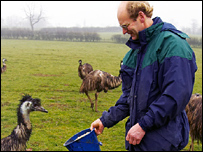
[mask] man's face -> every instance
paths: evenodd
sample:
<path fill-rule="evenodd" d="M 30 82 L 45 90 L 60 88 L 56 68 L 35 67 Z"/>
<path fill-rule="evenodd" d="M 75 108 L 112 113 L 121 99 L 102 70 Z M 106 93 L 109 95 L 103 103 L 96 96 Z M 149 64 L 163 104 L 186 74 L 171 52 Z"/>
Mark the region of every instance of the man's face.
<path fill-rule="evenodd" d="M 139 24 L 138 25 L 137 21 L 133 21 L 132 19 L 131 23 L 127 23 L 129 24 L 126 28 L 122 28 L 123 32 L 123 34 L 127 34 L 126 33 L 130 35 L 131 35 L 132 39 L 134 40 L 139 39 L 139 35 L 138 32 L 139 32 L 138 28 Z"/>
<path fill-rule="evenodd" d="M 144 29 L 139 19 L 139 15 L 136 20 L 130 19 L 128 14 L 126 10 L 121 10 L 123 11 L 118 11 L 118 14 L 117 15 L 119 23 L 122 28 L 123 32 L 123 34 L 127 34 L 126 33 L 130 35 L 131 35 L 132 39 L 135 40 L 139 38 L 139 34 L 138 33 Z"/>

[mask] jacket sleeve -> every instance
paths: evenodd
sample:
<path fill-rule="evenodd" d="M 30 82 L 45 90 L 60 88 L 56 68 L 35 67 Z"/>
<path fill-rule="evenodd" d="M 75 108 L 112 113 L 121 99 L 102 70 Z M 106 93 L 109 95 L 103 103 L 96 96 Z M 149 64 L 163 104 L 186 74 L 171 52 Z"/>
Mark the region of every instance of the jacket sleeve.
<path fill-rule="evenodd" d="M 152 129 L 153 127 L 157 127 L 158 128 L 164 125 L 172 119 L 173 119 L 183 111 L 188 103 L 193 90 L 193 88 L 195 77 L 195 73 L 197 69 L 194 52 L 192 50 L 192 54 L 190 51 L 190 57 L 186 58 L 185 57 L 175 56 L 165 57 L 163 61 L 160 65 L 160 67 L 158 75 L 158 84 L 160 89 L 161 95 L 156 101 L 152 102 L 150 106 L 149 107 L 148 111 L 138 122 L 142 129 L 146 131 Z M 174 51 L 178 51 L 174 46 Z"/>
<path fill-rule="evenodd" d="M 116 103 L 115 106 L 110 107 L 108 111 L 104 111 L 100 119 L 102 122 L 104 126 L 109 128 L 116 124 L 120 121 L 129 116 L 129 107 L 128 98 L 130 91 L 133 77 L 134 69 L 132 68 L 130 68 L 124 65 L 122 65 L 121 68 L 122 87 L 122 92 L 123 92 L 119 99 Z"/>

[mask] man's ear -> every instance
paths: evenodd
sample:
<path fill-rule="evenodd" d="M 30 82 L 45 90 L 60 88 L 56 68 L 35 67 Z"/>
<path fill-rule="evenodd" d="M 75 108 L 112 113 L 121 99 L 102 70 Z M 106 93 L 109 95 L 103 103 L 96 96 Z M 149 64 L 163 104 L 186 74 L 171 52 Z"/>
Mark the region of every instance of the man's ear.
<path fill-rule="evenodd" d="M 146 17 L 146 15 L 141 11 L 140 12 L 139 10 L 138 17 L 142 24 L 143 22 L 144 24 Z"/>

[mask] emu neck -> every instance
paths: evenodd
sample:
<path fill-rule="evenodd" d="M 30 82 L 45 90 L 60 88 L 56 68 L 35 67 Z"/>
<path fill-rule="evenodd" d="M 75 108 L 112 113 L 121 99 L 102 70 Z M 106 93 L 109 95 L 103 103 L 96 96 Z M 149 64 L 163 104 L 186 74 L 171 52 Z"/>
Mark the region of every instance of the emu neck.
<path fill-rule="evenodd" d="M 7 67 L 6 68 L 6 64 L 3 64 L 3 67 L 1 68 L 2 72 L 5 72 Z"/>
<path fill-rule="evenodd" d="M 28 130 L 31 130 L 31 126 L 32 128 L 29 116 L 29 114 L 26 110 L 26 112 L 19 111 L 18 114 L 18 123 L 19 125 L 23 124 Z"/>
<path fill-rule="evenodd" d="M 27 129 L 31 129 L 31 124 L 29 116 L 29 112 L 28 114 L 24 114 L 23 116 L 24 120 L 24 122 L 27 126 Z"/>
<path fill-rule="evenodd" d="M 28 113 L 24 114 L 22 114 L 19 110 L 18 113 L 18 123 L 17 127 L 14 130 L 15 135 L 17 138 L 19 142 L 20 145 L 22 145 L 18 147 L 22 150 L 25 150 L 26 146 L 26 142 L 29 140 L 32 130 L 31 121 L 30 123 L 29 115 Z"/>

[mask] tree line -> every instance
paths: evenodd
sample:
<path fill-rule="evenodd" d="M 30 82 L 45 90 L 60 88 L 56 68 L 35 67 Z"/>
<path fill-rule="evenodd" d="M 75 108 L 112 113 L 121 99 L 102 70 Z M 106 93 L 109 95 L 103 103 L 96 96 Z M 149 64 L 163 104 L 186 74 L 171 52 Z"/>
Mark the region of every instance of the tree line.
<path fill-rule="evenodd" d="M 97 32 L 89 32 L 92 30 L 88 29 L 83 30 L 80 28 L 79 27 L 77 31 L 76 29 L 78 28 L 43 28 L 39 30 L 33 31 L 27 28 L 1 28 L 1 38 L 6 39 L 19 39 L 38 40 L 50 40 L 69 41 L 75 41 L 84 42 L 82 41 L 89 42 L 93 42 L 102 40 L 100 36 Z M 111 36 L 111 41 L 117 43 L 125 43 L 128 41 L 129 37 L 128 35 L 116 34 L 115 34 Z M 192 37 L 188 39 L 187 38 L 188 43 L 192 46 L 197 47 L 202 46 L 202 37 Z"/>
<path fill-rule="evenodd" d="M 33 31 L 27 28 L 1 28 L 1 38 L 8 39 L 19 39 L 38 40 L 50 40 L 69 41 L 78 41 L 83 42 L 81 41 L 89 42 L 93 41 L 92 42 L 101 40 L 101 38 L 98 33 L 94 32 L 76 32 L 68 31 L 67 28 L 44 28 L 37 31 Z"/>
<path fill-rule="evenodd" d="M 202 37 L 198 38 L 199 37 L 191 37 L 187 39 L 187 42 L 193 47 L 202 47 Z"/>
<path fill-rule="evenodd" d="M 189 44 L 193 47 L 202 47 L 202 37 L 191 37 L 186 39 Z M 126 43 L 128 40 L 130 38 L 124 35 L 117 34 L 115 35 L 114 35 L 111 37 L 112 41 L 116 42 L 117 43 Z"/>

